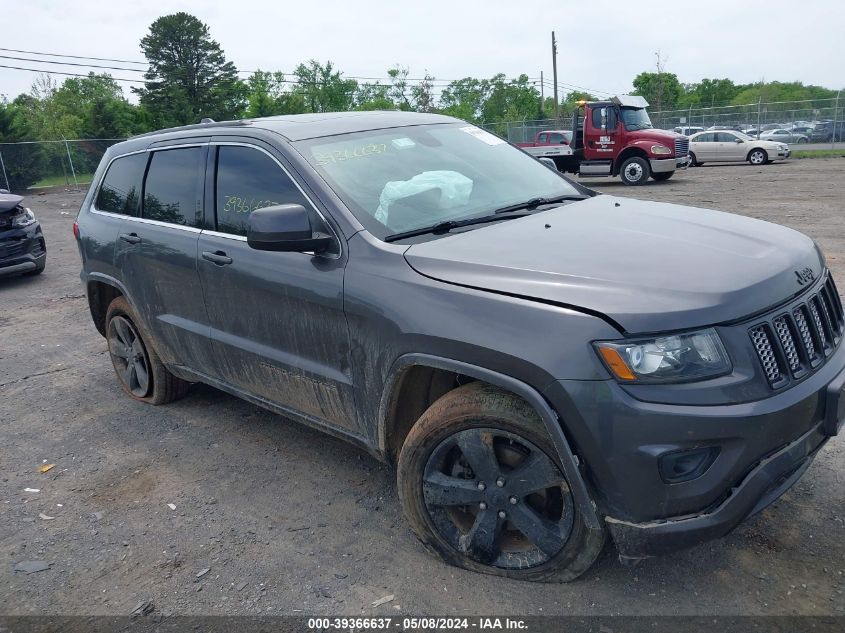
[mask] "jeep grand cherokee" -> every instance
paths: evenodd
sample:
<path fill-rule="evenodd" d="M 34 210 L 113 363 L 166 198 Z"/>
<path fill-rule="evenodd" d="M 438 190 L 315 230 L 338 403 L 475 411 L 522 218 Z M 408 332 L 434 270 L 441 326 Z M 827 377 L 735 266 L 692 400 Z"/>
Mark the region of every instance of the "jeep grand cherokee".
<path fill-rule="evenodd" d="M 842 303 L 822 255 L 812 240 L 793 230 L 738 215 L 598 194 L 561 176 L 504 140 L 454 118 L 427 114 L 382 112 L 302 115 L 195 125 L 143 135 L 108 148 L 74 226 L 83 263 L 81 276 L 96 327 L 106 339 L 118 380 L 130 398 L 159 405 L 184 395 L 190 383 L 203 382 L 357 444 L 397 466 L 399 498 L 411 527 L 426 546 L 452 564 L 487 573 L 532 580 L 573 580 L 595 561 L 609 532 L 623 558 L 640 559 L 720 536 L 773 501 L 797 480 L 845 417 Z"/>

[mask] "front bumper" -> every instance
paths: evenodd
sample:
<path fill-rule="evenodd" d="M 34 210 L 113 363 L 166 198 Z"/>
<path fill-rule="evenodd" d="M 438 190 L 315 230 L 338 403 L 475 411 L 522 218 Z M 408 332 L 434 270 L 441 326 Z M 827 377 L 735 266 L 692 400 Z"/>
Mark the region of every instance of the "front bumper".
<path fill-rule="evenodd" d="M 40 223 L 36 222 L 32 225 L 21 229 L 10 229 L 0 231 L 0 276 L 19 274 L 33 271 L 43 266 L 46 260 L 46 247 Z"/>
<path fill-rule="evenodd" d="M 829 438 L 821 431 L 821 423 L 797 440 L 759 463 L 740 484 L 730 490 L 728 498 L 713 510 L 697 515 L 643 523 L 630 523 L 606 516 L 606 524 L 617 546 L 620 556 L 635 559 L 664 554 L 726 535 L 745 519 L 759 512 L 779 498 L 800 478 L 810 465 L 816 454 Z"/>
<path fill-rule="evenodd" d="M 650 403 L 635 399 L 614 381 L 556 381 L 543 392 L 560 415 L 575 451 L 584 464 L 583 471 L 596 504 L 624 557 L 638 558 L 669 552 L 729 533 L 740 522 L 774 501 L 799 478 L 826 440 L 840 430 L 845 413 L 845 345 L 841 345 L 817 372 L 802 382 L 764 399 L 736 404 L 703 406 Z M 712 447 L 719 450 L 715 460 L 694 478 L 677 483 L 666 483 L 659 469 L 660 459 L 670 453 Z"/>
<path fill-rule="evenodd" d="M 663 173 L 676 171 L 678 169 L 687 169 L 689 161 L 689 156 L 684 156 L 682 157 L 674 157 L 662 159 L 650 159 L 649 161 L 652 173 Z"/>

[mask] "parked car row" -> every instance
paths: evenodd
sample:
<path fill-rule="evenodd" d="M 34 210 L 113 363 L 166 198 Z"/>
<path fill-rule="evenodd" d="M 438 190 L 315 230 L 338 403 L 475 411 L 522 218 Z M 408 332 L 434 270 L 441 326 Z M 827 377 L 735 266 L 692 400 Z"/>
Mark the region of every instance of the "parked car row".
<path fill-rule="evenodd" d="M 675 126 L 672 131 L 689 137 L 698 132 L 709 131 L 729 130 L 745 133 L 746 135 L 763 139 L 791 143 L 820 143 L 845 140 L 845 122 L 823 121 L 795 121 L 791 123 L 769 123 L 758 126 L 728 125 L 714 125 L 706 128 L 702 126 Z"/>

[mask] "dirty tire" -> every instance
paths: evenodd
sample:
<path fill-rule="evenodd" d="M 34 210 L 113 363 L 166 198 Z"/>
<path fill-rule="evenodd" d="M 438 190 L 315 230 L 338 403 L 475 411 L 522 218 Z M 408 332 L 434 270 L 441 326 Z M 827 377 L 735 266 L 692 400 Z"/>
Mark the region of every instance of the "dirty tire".
<path fill-rule="evenodd" d="M 559 582 L 572 581 L 589 569 L 601 552 L 605 541 L 605 531 L 588 530 L 572 496 L 551 440 L 536 412 L 523 400 L 496 387 L 482 383 L 471 383 L 447 393 L 428 408 L 411 430 L 399 455 L 397 476 L 400 501 L 407 520 L 424 546 L 447 563 L 473 571 L 528 581 Z M 531 459 L 531 467 L 523 471 L 535 475 L 531 480 L 514 474 Z M 453 464 L 444 475 L 439 457 L 444 454 Z M 544 545 L 542 549 L 522 531 L 523 527 Z M 491 479 L 483 490 L 478 486 L 481 479 Z M 468 465 L 471 460 L 478 468 L 478 474 Z M 527 492 L 538 485 L 543 489 L 539 492 Z M 484 452 L 493 445 L 495 453 Z M 481 453 L 473 452 L 472 447 L 481 448 Z M 492 462 L 483 459 L 492 454 Z"/>
<path fill-rule="evenodd" d="M 165 404 L 184 397 L 191 384 L 176 377 L 168 371 L 149 342 L 150 338 L 140 327 L 133 311 L 124 297 L 119 296 L 110 303 L 106 317 L 106 337 L 113 366 L 119 383 L 125 392 L 133 399 L 155 405 Z M 145 367 L 145 371 L 137 369 L 133 372 L 126 370 L 130 363 L 136 367 Z M 121 346 L 122 342 L 132 344 Z M 146 373 L 146 379 L 141 378 Z M 134 375 L 134 379 L 127 377 Z"/>
<path fill-rule="evenodd" d="M 747 160 L 753 165 L 762 165 L 768 162 L 768 155 L 766 151 L 758 148 L 753 150 L 748 153 Z"/>
<path fill-rule="evenodd" d="M 619 175 L 623 183 L 627 185 L 642 185 L 646 183 L 651 174 L 651 170 L 648 161 L 638 156 L 634 156 L 625 160 L 620 167 Z"/>
<path fill-rule="evenodd" d="M 666 172 L 656 173 L 651 176 L 656 181 L 665 181 L 669 179 L 673 176 L 675 172 L 674 171 L 670 172 Z"/>

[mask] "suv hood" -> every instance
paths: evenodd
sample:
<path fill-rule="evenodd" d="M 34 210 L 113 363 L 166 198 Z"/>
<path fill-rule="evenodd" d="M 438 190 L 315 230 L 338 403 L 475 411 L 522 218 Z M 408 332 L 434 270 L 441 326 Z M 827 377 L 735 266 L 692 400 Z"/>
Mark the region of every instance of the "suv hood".
<path fill-rule="evenodd" d="M 0 193 L 0 213 L 3 213 L 15 210 L 19 204 L 23 201 L 23 197 L 17 195 L 4 193 Z"/>
<path fill-rule="evenodd" d="M 780 303 L 800 293 L 806 286 L 806 268 L 818 279 L 825 263 L 811 238 L 782 226 L 733 214 L 675 205 L 601 195 L 528 216 L 409 246 L 404 256 L 411 267 L 427 277 L 458 285 L 545 301 L 607 316 L 628 333 L 657 332 L 692 328 L 741 319 Z"/>

